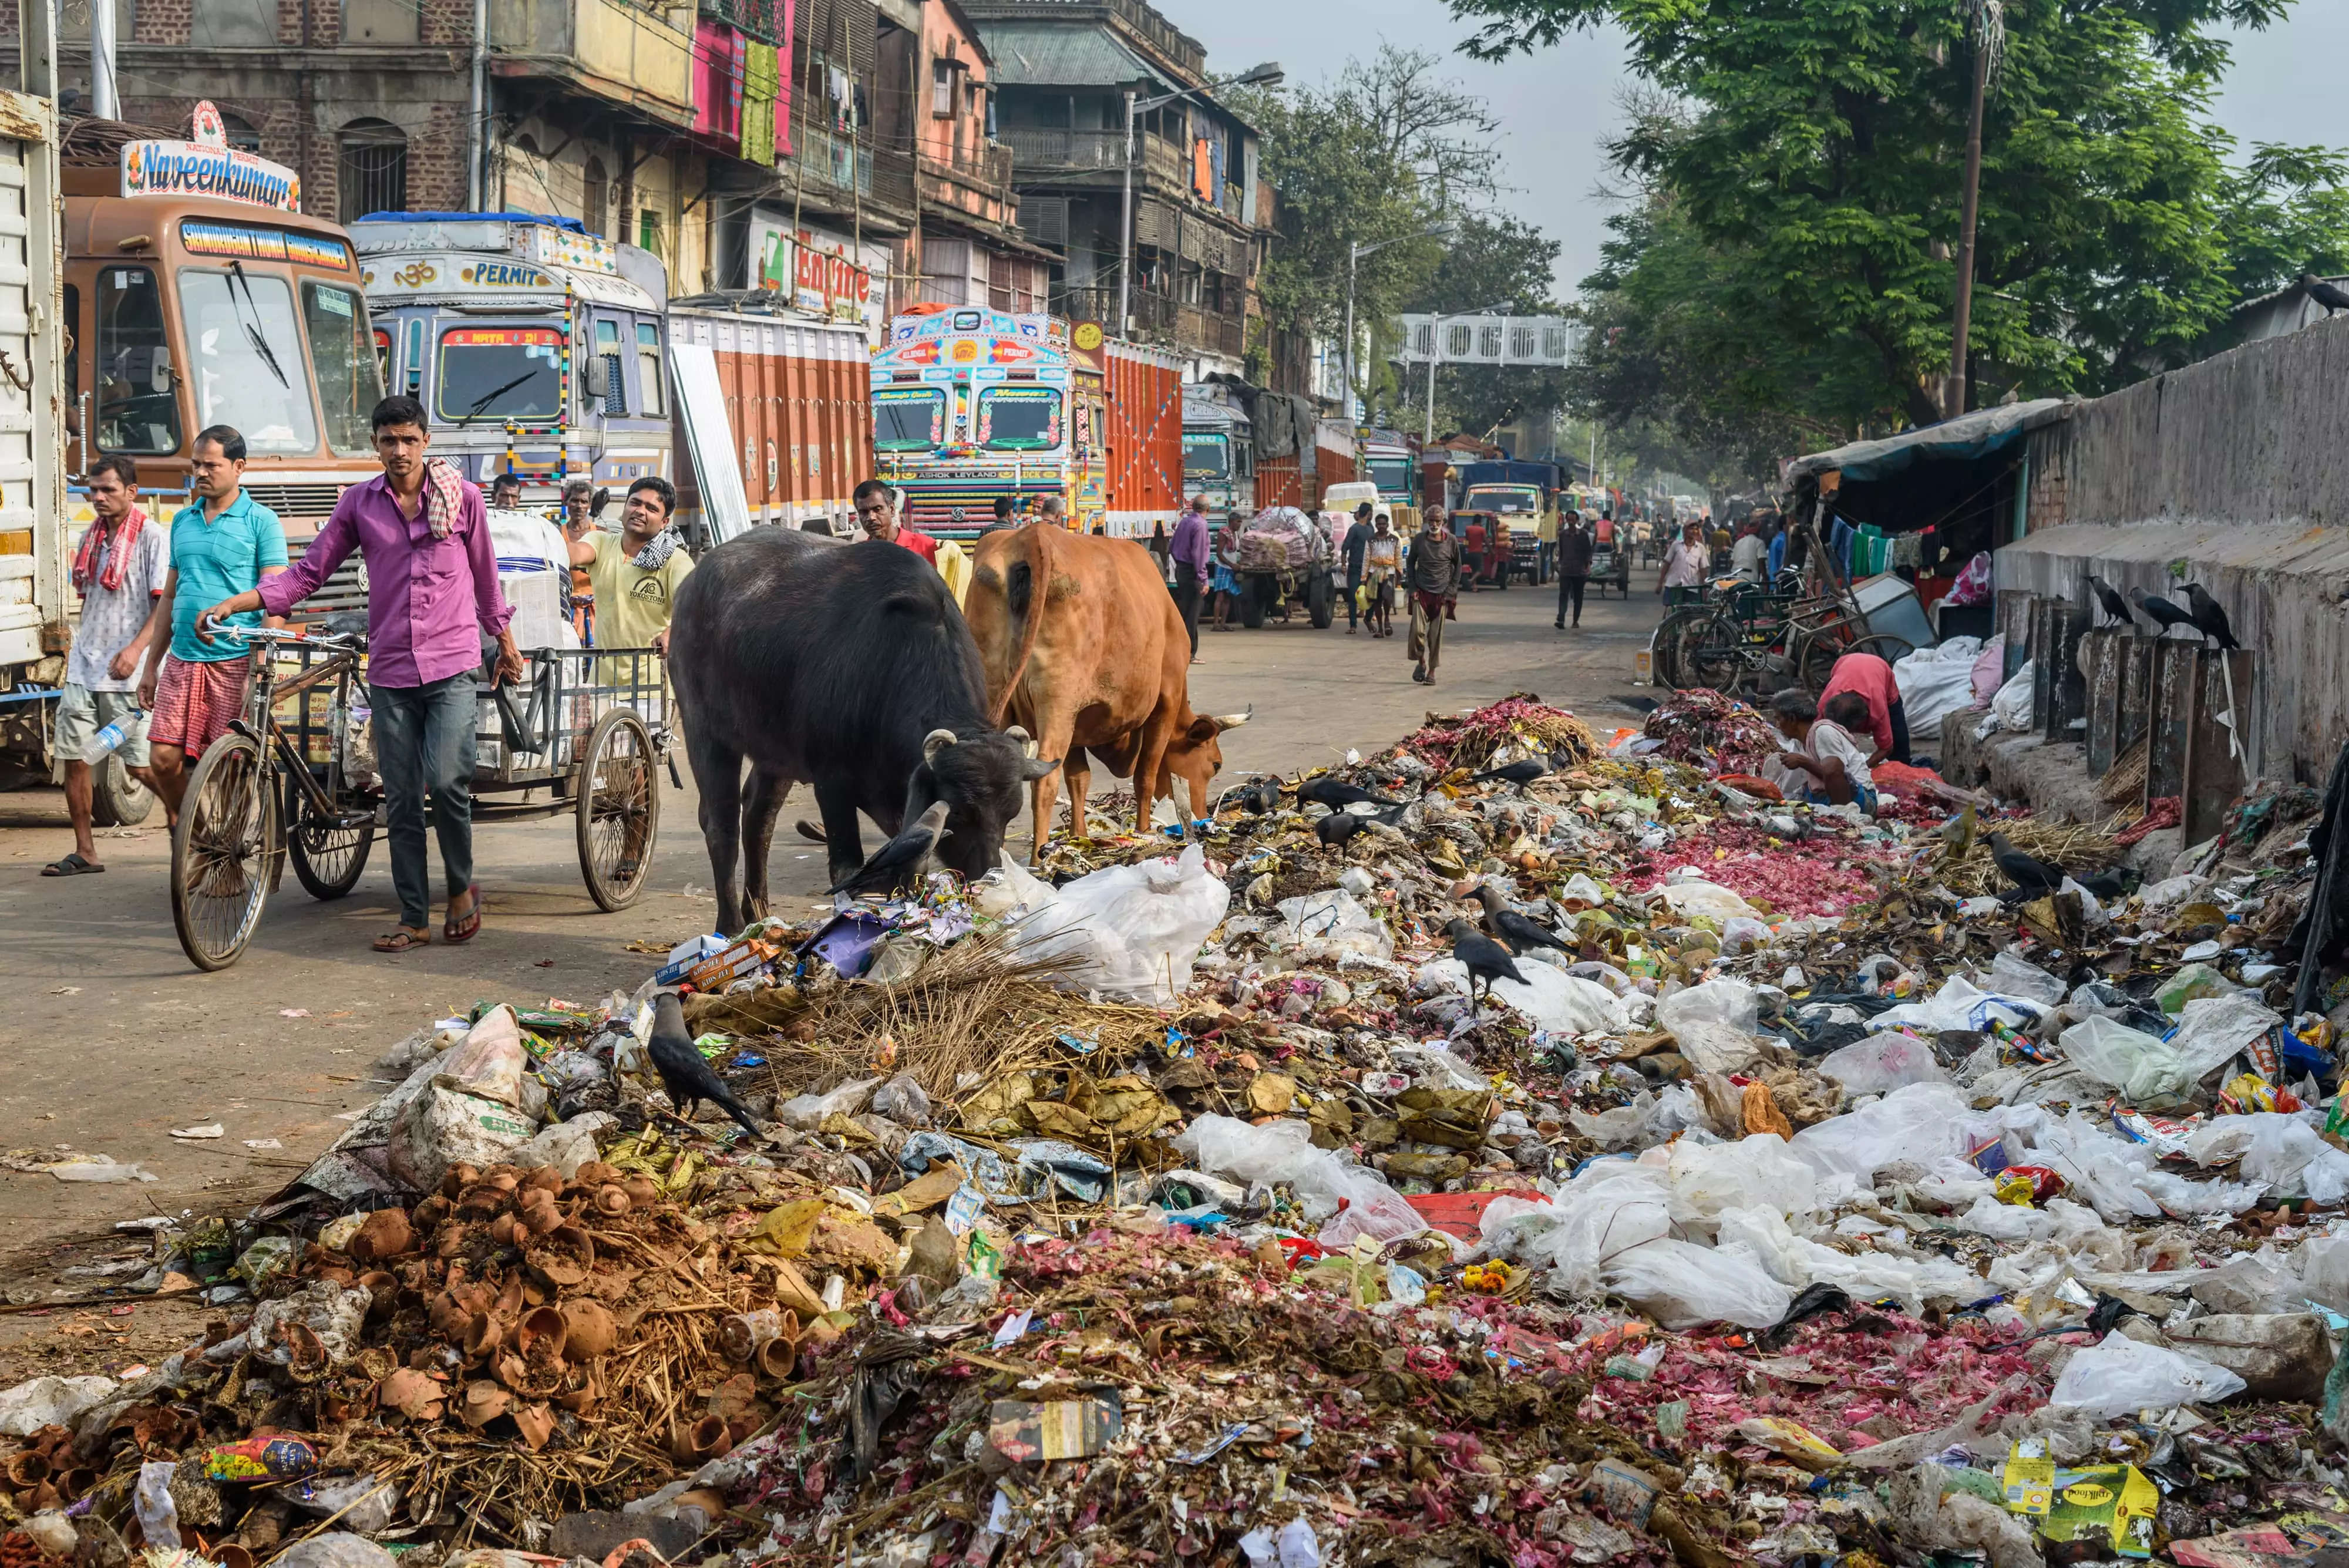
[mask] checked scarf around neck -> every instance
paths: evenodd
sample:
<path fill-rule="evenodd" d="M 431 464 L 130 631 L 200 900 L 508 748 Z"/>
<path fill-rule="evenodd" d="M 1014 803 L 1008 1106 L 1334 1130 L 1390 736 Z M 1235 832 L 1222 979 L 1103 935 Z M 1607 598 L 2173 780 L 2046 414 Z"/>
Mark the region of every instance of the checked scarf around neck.
<path fill-rule="evenodd" d="M 435 539 L 450 538 L 461 509 L 465 481 L 457 467 L 446 459 L 427 460 L 424 473 L 423 499 L 428 524 Z"/>
<path fill-rule="evenodd" d="M 119 590 L 141 531 L 149 520 L 142 509 L 133 505 L 111 538 L 102 576 L 102 586 L 109 591 Z M 87 593 L 98 572 L 97 561 L 100 545 L 109 543 L 107 530 L 96 521 L 84 533 L 69 572 L 77 592 Z"/>
<path fill-rule="evenodd" d="M 681 545 L 681 538 L 673 527 L 665 527 L 661 533 L 656 535 L 632 557 L 632 564 L 641 570 L 657 573 Z"/>

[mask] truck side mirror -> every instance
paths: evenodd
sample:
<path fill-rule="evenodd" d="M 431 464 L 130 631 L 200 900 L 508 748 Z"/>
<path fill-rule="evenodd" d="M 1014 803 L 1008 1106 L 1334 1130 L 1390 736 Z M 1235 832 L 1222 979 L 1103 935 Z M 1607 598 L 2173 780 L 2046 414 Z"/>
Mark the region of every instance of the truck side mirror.
<path fill-rule="evenodd" d="M 419 365 L 411 365 L 407 369 L 405 376 L 406 389 L 409 395 L 415 396 L 420 392 L 423 368 Z"/>
<path fill-rule="evenodd" d="M 168 394 L 172 389 L 172 375 L 168 348 L 159 348 L 154 350 L 150 377 L 150 388 L 155 394 Z"/>
<path fill-rule="evenodd" d="M 609 367 L 605 356 L 592 356 L 585 361 L 583 369 L 583 387 L 588 398 L 600 401 L 607 399 L 609 381 Z"/>

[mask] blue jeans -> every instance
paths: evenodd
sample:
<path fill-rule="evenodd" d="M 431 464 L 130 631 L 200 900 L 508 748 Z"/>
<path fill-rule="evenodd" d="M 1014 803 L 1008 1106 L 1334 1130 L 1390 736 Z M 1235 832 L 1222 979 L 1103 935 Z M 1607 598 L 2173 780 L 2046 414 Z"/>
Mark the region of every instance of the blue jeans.
<path fill-rule="evenodd" d="M 429 911 L 425 824 L 427 791 L 432 798 L 432 826 L 439 842 L 446 891 L 452 897 L 468 889 L 473 879 L 471 822 L 471 782 L 476 757 L 477 680 L 471 671 L 418 687 L 370 686 L 374 745 L 385 791 L 391 870 L 403 927 L 427 928 Z"/>

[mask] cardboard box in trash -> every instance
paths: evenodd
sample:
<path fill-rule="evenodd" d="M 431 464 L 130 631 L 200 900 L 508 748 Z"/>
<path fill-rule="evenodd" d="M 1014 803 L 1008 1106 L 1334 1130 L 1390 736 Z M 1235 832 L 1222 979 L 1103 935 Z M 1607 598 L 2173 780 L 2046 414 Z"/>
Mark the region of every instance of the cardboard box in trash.
<path fill-rule="evenodd" d="M 2035 1520 L 2039 1534 L 2053 1542 L 2102 1542 L 2124 1558 L 2148 1558 L 2153 1553 L 2154 1521 L 2160 1501 L 2158 1489 L 2137 1467 L 2124 1464 L 2059 1468 L 2046 1454 L 2044 1440 L 2027 1439 L 2013 1445 L 2002 1477 L 2006 1508 Z"/>
<path fill-rule="evenodd" d="M 1041 1402 L 998 1400 L 991 1406 L 988 1443 L 1000 1455 L 1016 1462 L 1083 1458 L 1097 1453 L 1123 1430 L 1123 1412 L 1120 1396 L 1113 1390 L 1073 1399 Z"/>

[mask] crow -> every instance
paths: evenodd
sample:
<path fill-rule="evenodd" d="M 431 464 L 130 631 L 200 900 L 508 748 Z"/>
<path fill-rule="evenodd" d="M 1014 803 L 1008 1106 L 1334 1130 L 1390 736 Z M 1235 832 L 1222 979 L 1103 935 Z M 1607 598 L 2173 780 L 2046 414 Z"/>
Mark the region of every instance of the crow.
<path fill-rule="evenodd" d="M 1504 781 L 1515 785 L 1521 794 L 1530 783 L 1557 770 L 1561 761 L 1554 753 L 1541 757 L 1528 757 L 1499 767 L 1488 769 L 1472 775 L 1471 782 Z"/>
<path fill-rule="evenodd" d="M 1454 918 L 1444 929 L 1454 940 L 1454 955 L 1468 971 L 1471 982 L 1472 1009 L 1476 1004 L 1475 981 L 1483 980 L 1488 1000 L 1492 982 L 1498 978 L 1508 978 L 1521 984 L 1526 983 L 1508 950 L 1476 930 L 1465 919 Z"/>
<path fill-rule="evenodd" d="M 2192 617 L 2168 599 L 2147 596 L 2142 587 L 2130 590 L 2130 601 L 2149 618 L 2157 623 L 2157 637 L 2162 636 L 2173 626 L 2190 626 L 2194 624 Z"/>
<path fill-rule="evenodd" d="M 676 993 L 663 990 L 654 997 L 654 1021 L 647 1052 L 678 1116 L 689 1123 L 701 1101 L 715 1103 L 754 1137 L 763 1132 L 761 1125 L 723 1084 L 698 1051 L 686 1025 Z"/>
<path fill-rule="evenodd" d="M 1342 811 L 1354 804 L 1364 803 L 1386 808 L 1398 808 L 1410 803 L 1397 801 L 1329 775 L 1323 775 L 1298 786 L 1297 797 L 1300 805 L 1307 803 L 1319 804 L 1334 811 Z"/>
<path fill-rule="evenodd" d="M 2015 849 L 2002 833 L 1993 832 L 1987 836 L 1993 861 L 2002 873 L 2019 889 L 2028 894 L 2053 893 L 2059 888 L 2065 874 L 2061 867 L 2038 860 Z"/>
<path fill-rule="evenodd" d="M 2098 576 L 2090 575 L 2085 578 L 2104 613 L 2119 624 L 2134 628 L 2136 624 L 2128 604 L 2122 595 Z"/>
<path fill-rule="evenodd" d="M 1240 789 L 1239 797 L 1244 806 L 1253 815 L 1267 815 L 1277 809 L 1280 803 L 1281 781 L 1276 776 L 1265 776 Z"/>
<path fill-rule="evenodd" d="M 2338 309 L 2349 308 L 2349 292 L 2311 273 L 2303 273 L 2299 279 L 2300 286 L 2311 299 L 2325 307 L 2328 318 Z"/>
<path fill-rule="evenodd" d="M 2185 586 L 2193 625 L 2209 640 L 2215 640 L 2222 649 L 2234 650 L 2240 647 L 2231 631 L 2228 616 L 2223 607 L 2209 595 L 2198 582 Z"/>
<path fill-rule="evenodd" d="M 859 868 L 826 891 L 859 895 L 870 892 L 889 893 L 917 882 L 933 853 L 948 810 L 947 801 L 934 801 L 913 823 L 877 849 Z"/>
<path fill-rule="evenodd" d="M 1317 819 L 1314 831 L 1320 844 L 1333 847 L 1341 846 L 1364 828 L 1367 824 L 1366 817 L 1344 811 L 1336 811 Z"/>
<path fill-rule="evenodd" d="M 1546 947 L 1563 952 L 1573 950 L 1553 933 L 1508 905 L 1491 884 L 1479 882 L 1474 892 L 1485 909 L 1485 929 L 1508 945 L 1512 951 L 1526 950 L 1529 947 Z"/>
<path fill-rule="evenodd" d="M 2121 867 L 2105 868 L 2085 877 L 2075 878 L 2079 886 L 2102 901 L 2110 902 L 2125 897 L 2130 892 L 2136 877 L 2134 872 L 2126 872 Z"/>

